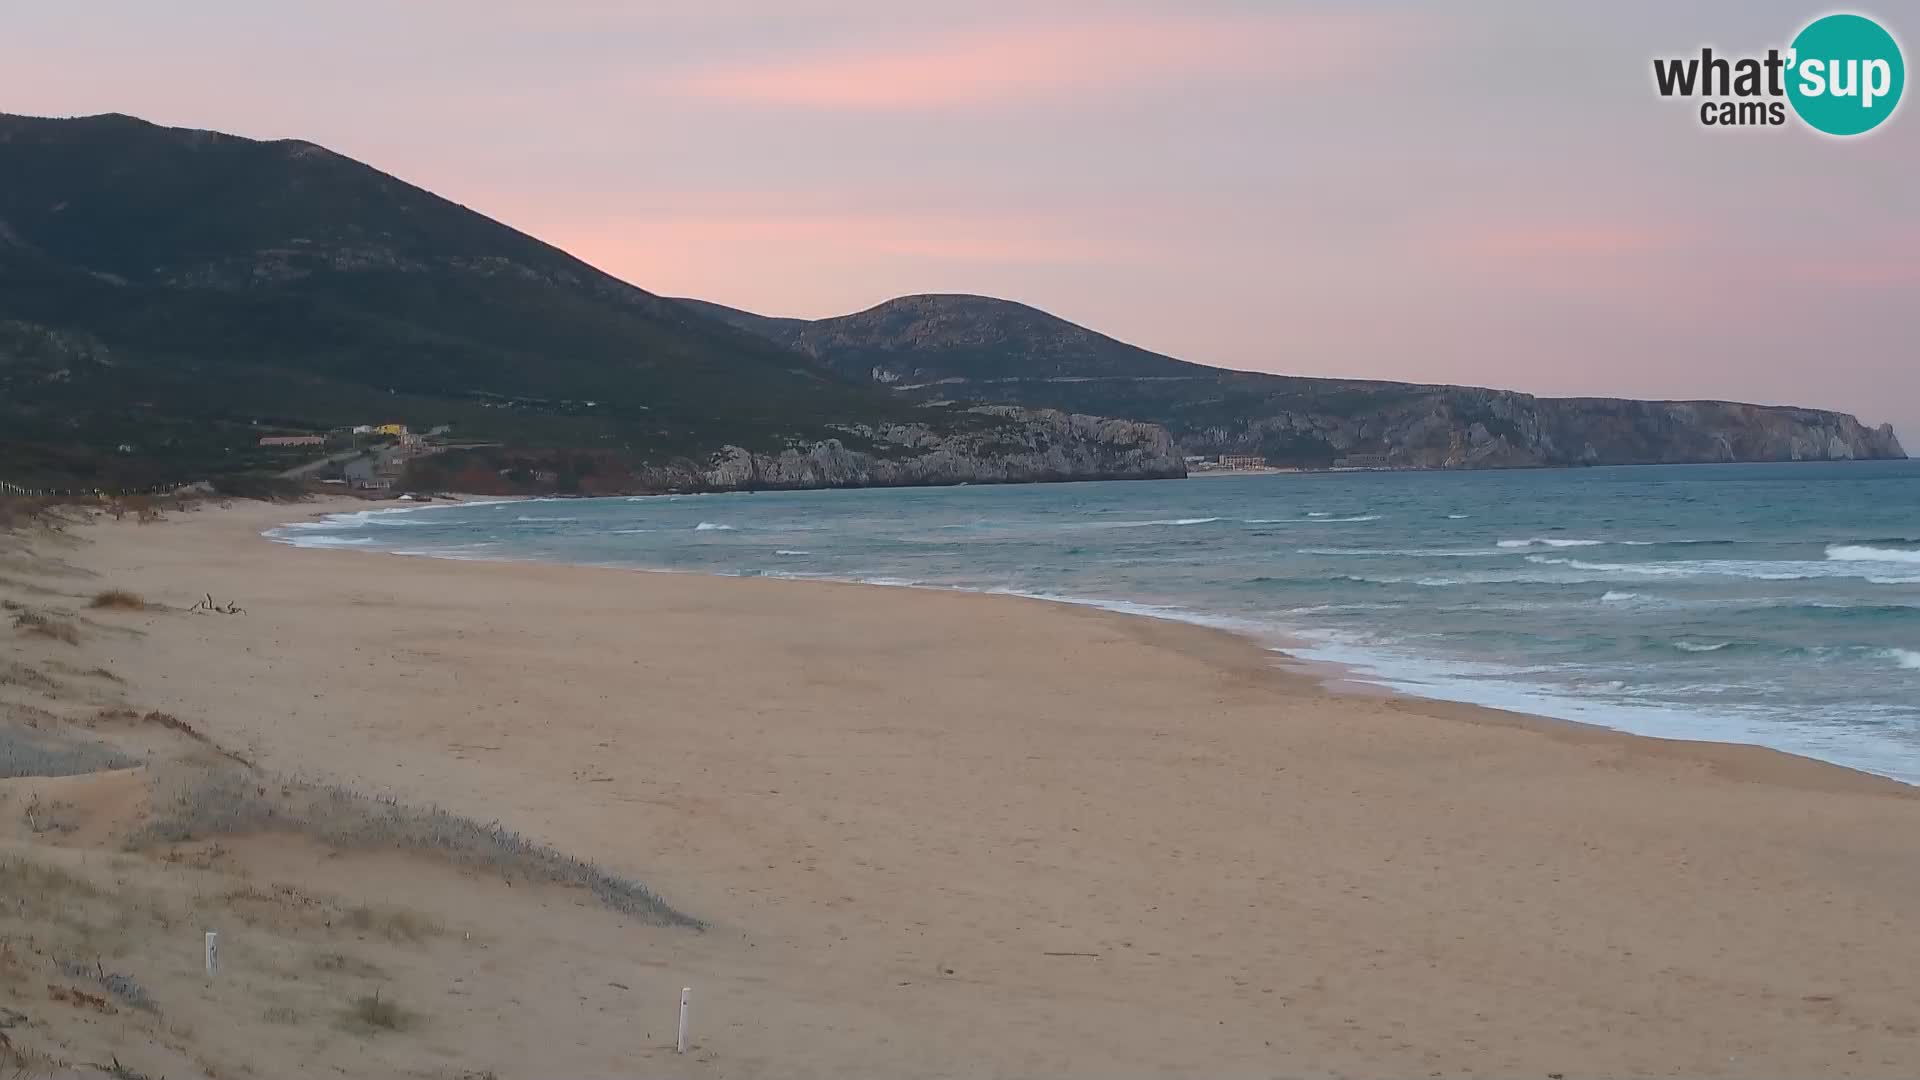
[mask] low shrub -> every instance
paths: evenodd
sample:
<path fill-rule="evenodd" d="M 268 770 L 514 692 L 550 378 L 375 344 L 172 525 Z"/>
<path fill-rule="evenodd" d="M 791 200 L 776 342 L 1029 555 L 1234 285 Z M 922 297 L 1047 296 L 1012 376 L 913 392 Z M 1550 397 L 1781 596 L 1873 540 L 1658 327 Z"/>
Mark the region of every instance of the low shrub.
<path fill-rule="evenodd" d="M 116 589 L 109 589 L 96 593 L 90 602 L 90 607 L 100 609 L 133 610 L 144 610 L 149 606 L 143 597 L 128 591 Z"/>

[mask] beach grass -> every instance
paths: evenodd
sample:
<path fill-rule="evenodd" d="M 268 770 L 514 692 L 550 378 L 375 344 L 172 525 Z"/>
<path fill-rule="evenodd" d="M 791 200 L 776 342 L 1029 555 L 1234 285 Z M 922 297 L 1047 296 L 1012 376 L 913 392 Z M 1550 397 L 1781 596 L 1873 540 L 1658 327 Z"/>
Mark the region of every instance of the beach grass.
<path fill-rule="evenodd" d="M 135 846 L 176 843 L 213 836 L 279 831 L 304 835 L 341 850 L 404 850 L 434 855 L 458 865 L 477 868 L 503 877 L 586 888 L 606 907 L 653 925 L 701 928 L 702 922 L 677 910 L 644 885 L 530 839 L 497 823 L 484 824 L 439 808 L 416 808 L 388 799 L 373 798 L 337 786 L 265 782 L 248 770 L 221 767 L 197 771 L 134 841 Z"/>
<path fill-rule="evenodd" d="M 138 594 L 120 589 L 108 589 L 95 593 L 88 606 L 99 609 L 134 610 L 144 610 L 150 606 L 146 600 Z"/>
<path fill-rule="evenodd" d="M 357 996 L 350 1001 L 343 1017 L 343 1027 L 369 1033 L 383 1031 L 400 1031 L 412 1026 L 418 1019 L 417 1015 L 403 1008 L 392 997 L 383 997 L 381 989 L 377 989 L 371 994 Z"/>
<path fill-rule="evenodd" d="M 71 623 L 43 613 L 29 610 L 15 611 L 13 622 L 14 627 L 24 633 L 53 639 L 72 645 L 78 645 L 80 641 L 79 630 Z"/>
<path fill-rule="evenodd" d="M 366 904 L 350 908 L 342 921 L 347 928 L 366 933 L 374 933 L 396 942 L 420 943 L 441 933 L 441 925 L 429 916 L 408 909 Z"/>
<path fill-rule="evenodd" d="M 137 766 L 140 762 L 102 743 L 66 738 L 7 723 L 0 723 L 0 779 L 73 776 Z"/>

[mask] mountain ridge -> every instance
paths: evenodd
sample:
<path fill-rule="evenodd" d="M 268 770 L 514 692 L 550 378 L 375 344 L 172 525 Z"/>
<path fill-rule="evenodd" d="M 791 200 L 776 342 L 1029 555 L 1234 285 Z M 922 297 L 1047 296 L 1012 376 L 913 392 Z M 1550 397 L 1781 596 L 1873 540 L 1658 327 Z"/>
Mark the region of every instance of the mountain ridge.
<path fill-rule="evenodd" d="M 1073 443 L 1109 431 L 1038 415 L 924 405 L 833 374 L 791 351 L 617 279 L 558 248 L 351 158 L 301 140 L 260 141 L 217 132 L 165 127 L 120 114 L 57 120 L 0 114 L 0 353 L 0 476 L 23 486 L 133 486 L 287 462 L 252 450 L 259 434 L 403 421 L 420 430 L 449 423 L 466 438 L 524 452 L 547 463 L 568 453 L 607 475 L 641 476 L 658 469 L 697 477 L 737 451 L 775 461 L 788 451 L 846 453 L 876 461 L 943 453 L 951 468 L 891 469 L 919 483 L 959 482 L 1000 473 L 1034 479 L 1181 474 L 1177 457 L 1143 461 L 1136 446 L 1078 447 L 1019 469 L 969 459 L 992 449 Z M 581 469 L 501 467 L 500 474 L 577 477 Z M 912 431 L 911 444 L 890 444 L 885 433 Z"/>
<path fill-rule="evenodd" d="M 1845 413 L 1733 403 L 1537 398 L 1511 391 L 1230 371 L 1154 353 L 1011 300 L 920 293 L 829 320 L 781 319 L 647 292 L 507 225 L 317 144 L 160 126 L 122 114 L 53 120 L 0 114 L 0 401 L 0 478 L 21 486 L 122 487 L 290 465 L 288 452 L 257 448 L 258 436 L 400 421 L 419 429 L 449 425 L 474 444 L 422 465 L 419 482 L 460 477 L 525 491 L 992 482 L 1184 475 L 1181 455 L 1244 454 L 1282 465 L 1438 468 L 1905 456 L 1889 426 L 1870 431 Z"/>
<path fill-rule="evenodd" d="M 1471 386 L 1281 375 L 1206 366 L 1141 349 L 1021 303 L 968 294 L 910 294 L 843 316 L 814 320 L 772 318 L 703 301 L 680 300 L 700 311 L 804 354 L 846 378 L 866 377 L 901 394 L 1069 409 L 1166 425 L 1186 454 L 1260 455 L 1272 464 L 1311 467 L 1351 464 L 1425 468 L 1453 468 L 1734 461 L 1820 460 L 1906 457 L 1890 424 L 1871 429 L 1849 413 L 1731 401 L 1546 396 Z"/>

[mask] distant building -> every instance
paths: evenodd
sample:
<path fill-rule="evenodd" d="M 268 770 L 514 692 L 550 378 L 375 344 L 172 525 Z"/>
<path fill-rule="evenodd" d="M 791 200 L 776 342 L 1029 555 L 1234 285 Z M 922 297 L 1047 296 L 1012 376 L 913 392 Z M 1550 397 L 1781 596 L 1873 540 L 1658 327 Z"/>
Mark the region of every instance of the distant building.
<path fill-rule="evenodd" d="M 1222 468 L 1261 468 L 1266 466 L 1267 462 L 1263 455 L 1236 455 L 1222 454 L 1219 458 L 1219 463 Z"/>
<path fill-rule="evenodd" d="M 394 482 L 393 471 L 383 467 L 384 463 L 370 457 L 360 457 L 347 463 L 343 471 L 346 482 L 353 488 L 363 490 L 383 490 L 391 488 Z"/>
<path fill-rule="evenodd" d="M 390 423 L 380 425 L 374 429 L 375 433 L 384 435 L 401 436 L 408 434 L 406 425 L 399 423 Z"/>
<path fill-rule="evenodd" d="M 450 433 L 453 429 L 451 424 L 442 424 L 433 427 L 428 431 L 427 435 L 431 437 L 443 436 Z"/>
<path fill-rule="evenodd" d="M 374 433 L 374 427 L 371 425 L 359 425 L 351 428 L 351 433 L 355 435 L 368 435 Z"/>
<path fill-rule="evenodd" d="M 304 436 L 273 436 L 263 437 L 258 440 L 258 445 L 262 447 L 286 447 L 323 446 L 326 440 L 323 436 L 313 435 Z"/>

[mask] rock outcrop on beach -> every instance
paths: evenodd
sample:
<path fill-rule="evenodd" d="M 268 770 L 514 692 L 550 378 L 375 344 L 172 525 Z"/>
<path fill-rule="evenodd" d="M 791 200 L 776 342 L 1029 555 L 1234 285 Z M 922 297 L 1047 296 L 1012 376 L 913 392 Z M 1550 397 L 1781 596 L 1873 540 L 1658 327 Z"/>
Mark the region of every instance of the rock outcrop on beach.
<path fill-rule="evenodd" d="M 1476 468 L 1596 464 L 1875 459 L 1906 456 L 1890 426 L 1869 429 L 1852 416 L 1832 411 L 1714 401 L 1675 402 L 1601 398 L 1546 398 L 1510 391 L 1455 386 L 1297 377 L 1207 367 L 1144 350 L 1021 304 L 981 296 L 923 295 L 897 298 L 856 314 L 813 321 L 764 317 L 700 301 L 684 301 L 697 311 L 796 350 L 844 377 L 869 380 L 902 396 L 925 400 L 990 401 L 1130 418 L 1166 425 L 1184 454 L 1258 456 L 1275 465 Z"/>

